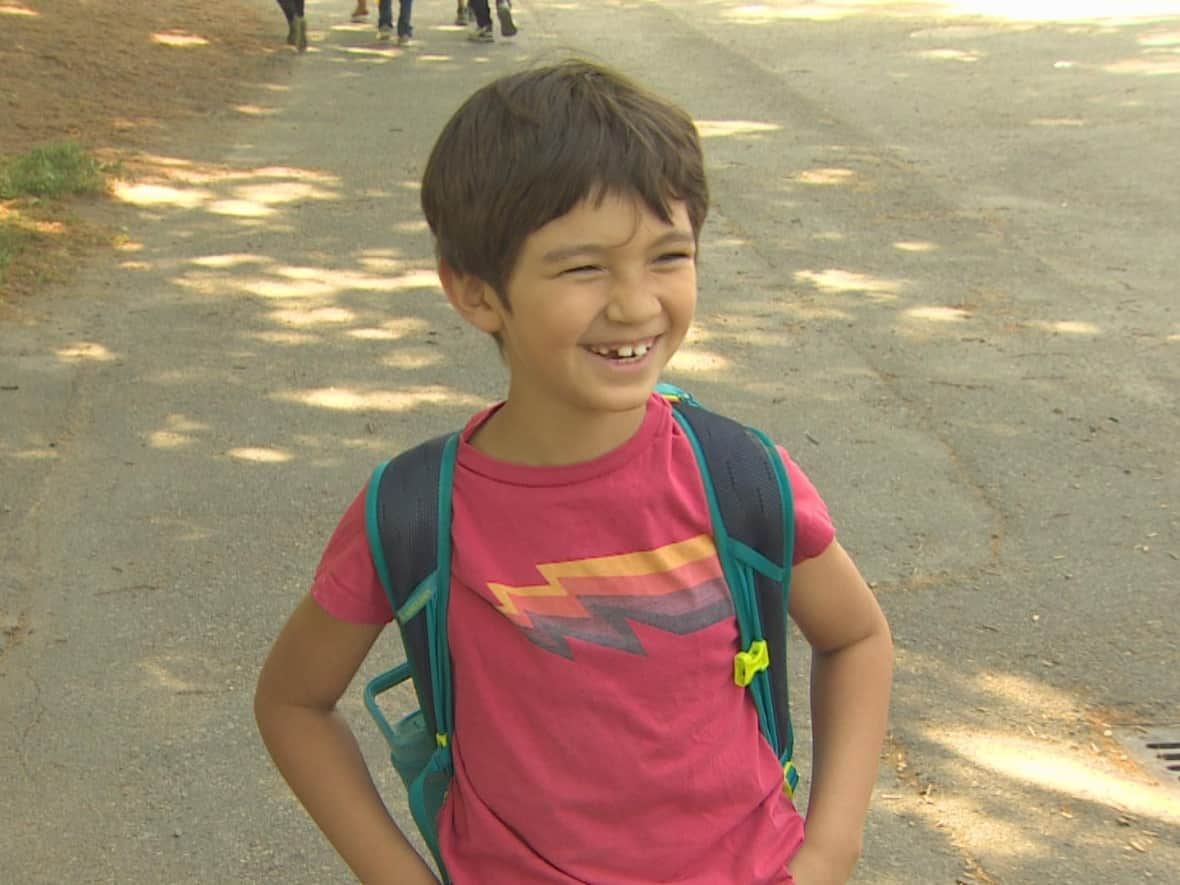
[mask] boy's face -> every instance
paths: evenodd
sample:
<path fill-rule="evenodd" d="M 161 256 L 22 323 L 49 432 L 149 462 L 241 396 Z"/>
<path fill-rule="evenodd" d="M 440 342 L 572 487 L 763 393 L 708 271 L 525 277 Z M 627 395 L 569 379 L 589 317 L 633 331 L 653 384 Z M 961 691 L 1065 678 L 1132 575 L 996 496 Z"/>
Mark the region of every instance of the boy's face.
<path fill-rule="evenodd" d="M 497 301 L 500 341 L 511 374 L 509 401 L 539 417 L 569 414 L 568 410 L 615 413 L 643 409 L 663 369 L 682 342 L 692 322 L 697 298 L 695 240 L 684 203 L 670 202 L 671 223 L 663 222 L 635 197 L 610 193 L 598 204 L 588 199 L 531 234 L 525 241 L 507 285 L 508 309 Z"/>

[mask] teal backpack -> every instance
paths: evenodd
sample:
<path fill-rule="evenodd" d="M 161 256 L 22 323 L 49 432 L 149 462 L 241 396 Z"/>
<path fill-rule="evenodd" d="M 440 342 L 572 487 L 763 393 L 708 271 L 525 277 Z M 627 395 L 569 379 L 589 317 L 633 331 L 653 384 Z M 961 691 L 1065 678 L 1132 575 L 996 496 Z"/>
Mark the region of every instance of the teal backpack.
<path fill-rule="evenodd" d="M 378 467 L 370 480 L 366 504 L 366 526 L 372 558 L 398 623 L 407 661 L 371 680 L 364 690 L 365 704 L 388 743 L 393 765 L 406 786 L 412 815 L 446 882 L 437 836 L 437 820 L 453 773 L 450 743 L 454 725 L 447 614 L 451 580 L 451 493 L 459 441 L 457 432 L 422 443 Z M 734 659 L 734 682 L 752 692 L 763 734 L 783 763 L 785 792 L 793 796 L 799 777 L 792 760 L 794 735 L 790 724 L 786 650 L 788 597 L 795 533 L 793 504 L 787 472 L 771 441 L 762 433 L 706 409 L 681 389 L 663 383 L 656 389 L 672 403 L 674 416 L 691 441 L 708 499 L 715 545 L 733 599 L 742 649 Z M 378 705 L 377 696 L 410 678 L 413 682 L 420 708 L 392 726 Z"/>

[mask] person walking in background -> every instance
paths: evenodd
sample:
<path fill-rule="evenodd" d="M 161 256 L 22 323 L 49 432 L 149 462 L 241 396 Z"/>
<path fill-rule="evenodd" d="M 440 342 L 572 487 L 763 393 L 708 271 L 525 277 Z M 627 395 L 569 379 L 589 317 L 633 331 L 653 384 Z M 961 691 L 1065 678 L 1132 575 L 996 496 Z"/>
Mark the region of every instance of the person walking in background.
<path fill-rule="evenodd" d="M 287 44 L 295 47 L 298 52 L 302 53 L 306 51 L 308 43 L 307 42 L 306 21 L 304 17 L 304 0 L 277 0 L 278 4 L 283 12 L 288 24 Z"/>
<path fill-rule="evenodd" d="M 397 41 L 399 45 L 404 45 L 410 42 L 413 36 L 413 29 L 411 24 L 412 0 L 399 0 L 399 13 L 396 26 Z M 378 39 L 382 41 L 388 41 L 394 33 L 394 25 L 392 17 L 392 0 L 379 0 L 378 7 Z"/>
<path fill-rule="evenodd" d="M 494 33 L 489 4 L 489 0 L 471 0 L 468 4 L 468 17 L 473 16 L 477 27 L 468 37 L 474 42 L 487 43 L 494 42 Z M 514 37 L 518 31 L 513 19 L 510 0 L 496 0 L 496 10 L 501 28 L 502 37 Z"/>

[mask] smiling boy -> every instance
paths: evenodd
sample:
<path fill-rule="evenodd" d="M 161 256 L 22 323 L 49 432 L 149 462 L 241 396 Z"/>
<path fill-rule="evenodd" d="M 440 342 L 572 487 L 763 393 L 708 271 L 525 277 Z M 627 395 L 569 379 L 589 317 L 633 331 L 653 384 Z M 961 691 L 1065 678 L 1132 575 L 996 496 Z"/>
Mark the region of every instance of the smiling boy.
<path fill-rule="evenodd" d="M 440 266 L 440 278 L 456 310 L 475 327 L 498 337 L 508 369 L 509 387 L 505 403 L 481 425 L 472 444 L 493 457 L 532 465 L 559 465 L 589 460 L 622 444 L 638 430 L 660 372 L 682 342 L 691 323 L 696 299 L 695 235 L 683 202 L 670 206 L 668 221 L 662 221 L 630 196 L 604 192 L 582 202 L 525 238 L 503 299 L 490 284 L 472 274 L 461 274 L 446 264 Z"/>
<path fill-rule="evenodd" d="M 892 645 L 882 611 L 835 535 L 824 502 L 782 449 L 795 500 L 796 540 L 789 613 L 812 646 L 813 785 L 805 824 L 784 789 L 782 765 L 762 734 L 750 694 L 732 683 L 739 630 L 721 574 L 708 509 L 690 443 L 653 387 L 691 326 L 697 297 L 697 247 L 709 200 L 696 128 L 684 112 L 604 67 L 573 61 L 510 75 L 478 91 L 455 113 L 439 137 L 424 174 L 422 204 L 436 242 L 439 276 L 450 303 L 467 322 L 496 339 L 510 377 L 504 401 L 472 417 L 462 434 L 454 483 L 449 627 L 455 695 L 454 776 L 437 824 L 445 870 L 455 883 L 693 883 L 697 885 L 846 882 L 856 862 L 886 722 Z M 388 815 L 336 703 L 392 614 L 366 546 L 363 489 L 329 540 L 310 590 L 278 637 L 259 679 L 255 711 L 267 747 L 297 796 L 359 878 L 366 883 L 436 882 Z"/>

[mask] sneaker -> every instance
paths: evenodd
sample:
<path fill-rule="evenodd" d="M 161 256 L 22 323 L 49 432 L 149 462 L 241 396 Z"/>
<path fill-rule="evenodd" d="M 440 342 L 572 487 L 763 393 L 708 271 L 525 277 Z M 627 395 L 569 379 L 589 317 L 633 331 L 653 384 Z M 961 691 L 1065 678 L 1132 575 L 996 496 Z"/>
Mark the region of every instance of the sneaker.
<path fill-rule="evenodd" d="M 454 23 L 456 26 L 465 27 L 468 22 L 468 11 L 466 5 L 458 5 Z"/>
<path fill-rule="evenodd" d="M 502 36 L 507 37 L 512 37 L 516 35 L 518 30 L 513 21 L 511 10 L 511 6 L 509 0 L 497 0 L 496 9 L 497 15 L 500 23 Z"/>
<path fill-rule="evenodd" d="M 468 40 L 472 42 L 481 43 L 494 43 L 494 37 L 493 30 L 491 26 L 482 27 L 472 31 L 468 34 Z"/>
<path fill-rule="evenodd" d="M 382 25 L 378 27 L 378 41 L 389 41 L 392 37 L 394 33 L 393 27 L 389 25 Z"/>
<path fill-rule="evenodd" d="M 295 18 L 296 38 L 295 46 L 298 52 L 302 53 L 306 52 L 308 45 L 306 21 L 304 17 L 300 16 Z"/>
<path fill-rule="evenodd" d="M 362 22 L 368 18 L 369 14 L 367 7 L 363 7 L 358 4 L 351 15 L 351 22 Z"/>
<path fill-rule="evenodd" d="M 413 38 L 411 33 L 402 33 L 397 35 L 397 45 L 402 46 L 410 44 Z"/>

